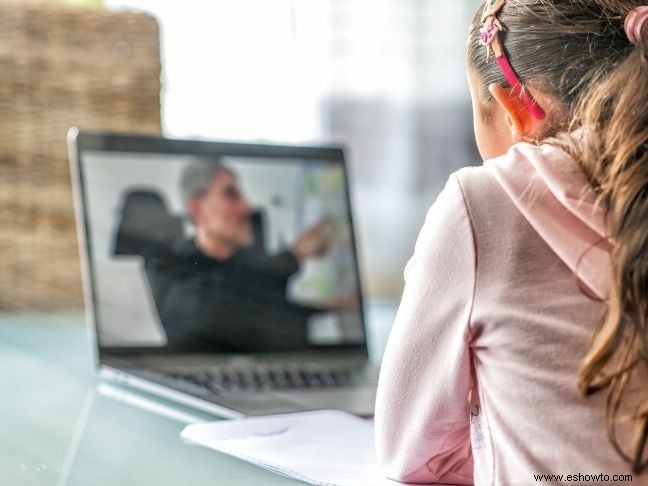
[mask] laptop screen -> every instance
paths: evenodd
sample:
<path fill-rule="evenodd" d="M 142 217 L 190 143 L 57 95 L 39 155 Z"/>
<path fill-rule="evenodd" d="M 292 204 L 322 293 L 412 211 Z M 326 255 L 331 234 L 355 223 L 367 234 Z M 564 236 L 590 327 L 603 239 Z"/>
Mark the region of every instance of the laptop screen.
<path fill-rule="evenodd" d="M 82 134 L 78 140 L 78 163 L 96 333 L 100 350 L 124 353 L 146 350 L 161 352 L 264 353 L 335 349 L 366 348 L 360 289 L 344 159 L 341 150 L 150 139 Z"/>

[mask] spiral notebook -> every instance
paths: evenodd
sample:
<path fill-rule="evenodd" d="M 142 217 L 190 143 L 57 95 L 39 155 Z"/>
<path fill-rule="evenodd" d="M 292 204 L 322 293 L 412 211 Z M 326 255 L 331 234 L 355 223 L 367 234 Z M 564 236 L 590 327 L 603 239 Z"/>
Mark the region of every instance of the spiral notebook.
<path fill-rule="evenodd" d="M 190 425 L 185 428 L 181 435 L 187 442 L 198 444 L 236 457 L 282 475 L 320 486 L 395 486 L 404 484 L 385 478 L 377 463 L 374 448 L 373 422 L 343 412 L 326 410 L 319 411 L 246 418 Z"/>

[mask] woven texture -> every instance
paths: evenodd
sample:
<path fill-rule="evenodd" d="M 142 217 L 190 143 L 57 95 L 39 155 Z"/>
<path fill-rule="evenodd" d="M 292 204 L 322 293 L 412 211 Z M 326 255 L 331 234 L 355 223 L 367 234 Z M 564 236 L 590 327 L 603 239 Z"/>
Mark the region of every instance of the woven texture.
<path fill-rule="evenodd" d="M 159 33 L 156 21 L 149 15 L 60 6 L 55 4 L 0 3 L 0 254 L 0 309 L 55 309 L 80 307 L 83 302 L 66 145 L 66 131 L 73 125 L 82 129 L 160 134 L 160 68 Z"/>

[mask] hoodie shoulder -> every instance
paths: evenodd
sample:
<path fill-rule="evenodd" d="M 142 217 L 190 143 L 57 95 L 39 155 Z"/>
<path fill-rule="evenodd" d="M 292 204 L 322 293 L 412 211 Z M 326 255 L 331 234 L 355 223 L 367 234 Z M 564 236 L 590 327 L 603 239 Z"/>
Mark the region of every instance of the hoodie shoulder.
<path fill-rule="evenodd" d="M 475 235 L 476 239 L 480 241 L 505 238 L 509 232 L 506 228 L 512 229 L 517 224 L 524 222 L 520 214 L 489 169 L 483 165 L 476 167 L 465 167 L 454 174 L 460 186 Z"/>
<path fill-rule="evenodd" d="M 505 155 L 485 162 L 482 167 L 463 169 L 457 173 L 477 237 L 486 245 L 495 244 L 504 247 L 518 247 L 527 240 L 539 240 L 592 291 L 600 298 L 606 298 L 609 259 L 612 243 L 608 236 L 604 212 L 596 203 L 596 196 L 579 167 L 564 151 L 550 145 L 533 145 L 522 143 L 513 146 Z"/>

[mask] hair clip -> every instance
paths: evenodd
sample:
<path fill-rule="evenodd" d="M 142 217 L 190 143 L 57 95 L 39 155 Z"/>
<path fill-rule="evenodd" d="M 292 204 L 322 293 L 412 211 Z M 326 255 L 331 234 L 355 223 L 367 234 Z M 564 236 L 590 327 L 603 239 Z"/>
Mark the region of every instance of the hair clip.
<path fill-rule="evenodd" d="M 480 29 L 480 44 L 486 47 L 487 59 L 487 63 L 490 59 L 491 50 L 495 52 L 496 58 L 502 55 L 501 45 L 499 42 L 498 34 L 504 29 L 498 19 L 493 16 L 488 16 L 484 24 Z"/>
<path fill-rule="evenodd" d="M 481 19 L 483 25 L 480 29 L 480 44 L 486 47 L 486 51 L 487 63 L 490 59 L 490 52 L 493 51 L 494 55 L 507 82 L 511 85 L 513 90 L 521 99 L 526 108 L 530 111 L 535 118 L 541 120 L 545 118 L 545 113 L 533 97 L 524 86 L 522 82 L 510 63 L 504 51 L 498 34 L 505 29 L 496 17 L 507 0 L 486 0 L 483 13 Z"/>
<path fill-rule="evenodd" d="M 496 16 L 504 5 L 507 0 L 487 0 L 481 18 L 481 22 L 485 22 L 488 17 L 492 16 Z"/>

